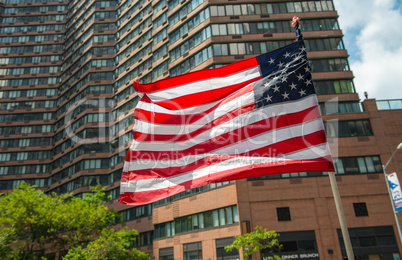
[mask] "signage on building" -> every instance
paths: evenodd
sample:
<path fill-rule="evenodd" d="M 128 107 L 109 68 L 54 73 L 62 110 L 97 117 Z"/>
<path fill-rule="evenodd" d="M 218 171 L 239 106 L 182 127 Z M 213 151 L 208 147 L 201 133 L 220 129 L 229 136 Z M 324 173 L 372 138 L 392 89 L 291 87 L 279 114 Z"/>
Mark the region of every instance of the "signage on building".
<path fill-rule="evenodd" d="M 392 194 L 392 199 L 393 197 L 394 205 L 397 212 L 402 211 L 402 194 L 401 189 L 398 178 L 396 172 L 394 172 L 389 174 L 388 173 L 387 177 Z"/>
<path fill-rule="evenodd" d="M 283 259 L 308 259 L 312 260 L 319 259 L 319 254 L 317 253 L 295 253 L 293 254 L 282 254 L 279 256 Z M 274 259 L 271 257 L 263 257 L 263 260 L 269 260 Z"/>

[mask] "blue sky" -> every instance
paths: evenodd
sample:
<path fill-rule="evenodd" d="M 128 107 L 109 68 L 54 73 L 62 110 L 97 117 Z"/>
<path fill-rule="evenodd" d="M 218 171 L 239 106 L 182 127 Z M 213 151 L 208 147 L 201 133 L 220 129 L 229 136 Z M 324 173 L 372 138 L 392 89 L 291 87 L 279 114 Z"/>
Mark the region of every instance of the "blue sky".
<path fill-rule="evenodd" d="M 355 77 L 354 81 L 356 89 L 361 99 L 365 99 L 363 93 L 367 90 L 369 98 L 384 99 L 402 99 L 402 32 L 401 28 L 402 22 L 402 0 L 333 0 L 339 15 L 339 23 L 344 35 L 344 42 L 349 54 L 349 63 Z"/>

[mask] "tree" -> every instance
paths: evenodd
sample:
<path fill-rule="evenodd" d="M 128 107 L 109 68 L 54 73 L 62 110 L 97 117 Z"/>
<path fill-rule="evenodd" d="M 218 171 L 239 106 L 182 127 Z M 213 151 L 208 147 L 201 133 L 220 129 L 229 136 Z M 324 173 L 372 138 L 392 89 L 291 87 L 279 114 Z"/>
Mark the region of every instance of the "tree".
<path fill-rule="evenodd" d="M 132 259 L 145 260 L 150 259 L 148 255 L 135 249 L 130 250 L 133 246 L 134 240 L 134 236 L 138 235 L 138 232 L 134 230 L 130 231 L 126 228 L 118 231 L 111 229 L 104 229 L 101 233 L 95 240 L 91 242 L 84 248 L 80 246 L 76 247 L 69 251 L 67 255 L 62 259 L 67 260 L 75 260 L 98 259 L 117 260 Z"/>
<path fill-rule="evenodd" d="M 238 250 L 243 247 L 243 257 L 246 258 L 256 252 L 263 250 L 269 255 L 270 259 L 283 259 L 274 253 L 278 252 L 281 248 L 281 244 L 280 246 L 279 241 L 277 238 L 280 235 L 273 231 L 268 231 L 267 229 L 263 229 L 257 225 L 254 232 L 252 232 L 238 236 L 235 236 L 235 240 L 232 244 L 225 247 L 226 252 L 231 251 L 236 248 Z"/>
<path fill-rule="evenodd" d="M 10 245 L 12 242 L 14 235 L 14 229 L 12 228 L 8 228 L 3 226 L 1 227 L 0 228 L 0 258 L 3 259 L 9 258 L 11 259 L 15 257 L 13 255 L 12 257 L 13 251 L 13 250 L 10 246 Z"/>
<path fill-rule="evenodd" d="M 70 194 L 56 195 L 55 193 L 48 195 L 41 191 L 23 182 L 18 188 L 7 194 L 3 194 L 0 198 L 0 227 L 4 227 L 0 230 L 0 259 L 42 259 L 53 258 L 56 252 L 66 252 L 78 247 L 85 248 L 97 237 L 108 232 L 113 233 L 113 238 L 117 236 L 134 235 L 139 233 L 125 230 L 112 231 L 110 226 L 121 223 L 121 215 L 106 206 L 104 189 L 92 188 L 93 193 L 85 194 L 82 198 L 74 197 Z M 118 242 L 132 245 L 123 239 Z M 125 245 L 119 248 L 126 250 Z"/>

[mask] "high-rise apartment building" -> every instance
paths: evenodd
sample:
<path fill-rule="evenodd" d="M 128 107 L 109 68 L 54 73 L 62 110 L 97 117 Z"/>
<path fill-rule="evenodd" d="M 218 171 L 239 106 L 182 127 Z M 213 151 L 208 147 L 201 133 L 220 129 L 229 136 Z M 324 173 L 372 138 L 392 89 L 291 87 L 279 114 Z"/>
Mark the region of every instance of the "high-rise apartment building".
<path fill-rule="evenodd" d="M 341 259 L 346 256 L 328 177 L 323 173 L 302 172 L 209 185 L 187 191 L 152 204 L 134 207 L 117 203 L 120 179 L 125 155 L 132 137 L 133 110 L 139 99 L 131 86 L 135 78 L 148 82 L 200 69 L 217 67 L 270 51 L 295 40 L 294 29 L 289 26 L 294 14 L 300 17 L 319 100 L 338 175 L 337 179 L 353 246 L 357 259 L 398 259 L 402 249 L 381 166 L 386 163 L 402 138 L 401 100 L 383 101 L 365 100 L 361 105 L 353 84 L 353 74 L 348 65 L 348 55 L 343 42 L 333 1 L 261 0 L 113 0 L 101 1 L 1 0 L 0 8 L 0 191 L 7 192 L 23 181 L 33 184 L 47 192 L 83 194 L 98 183 L 105 186 L 110 197 L 109 205 L 122 213 L 127 225 L 141 232 L 136 244 L 140 250 L 150 253 L 154 259 L 241 259 L 238 252 L 226 253 L 223 247 L 233 242 L 233 236 L 250 231 L 257 225 L 279 232 L 284 246 L 283 255 L 291 259 Z M 396 157 L 388 169 L 402 171 L 402 160 Z"/>

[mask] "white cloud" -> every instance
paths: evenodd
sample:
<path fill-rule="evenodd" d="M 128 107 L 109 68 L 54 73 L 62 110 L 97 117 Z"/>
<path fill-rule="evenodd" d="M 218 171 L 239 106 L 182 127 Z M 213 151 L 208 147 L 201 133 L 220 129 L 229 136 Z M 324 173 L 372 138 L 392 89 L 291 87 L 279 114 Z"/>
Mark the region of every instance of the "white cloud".
<path fill-rule="evenodd" d="M 362 99 L 364 98 L 363 92 L 368 91 L 369 98 L 384 99 L 389 99 L 402 98 L 402 85 L 399 80 L 402 75 L 402 66 L 398 64 L 402 63 L 402 35 L 399 28 L 402 17 L 402 12 L 401 8 L 396 7 L 397 1 L 391 0 L 369 0 L 361 1 L 339 0 L 334 0 L 335 6 L 340 16 L 339 21 L 341 27 L 345 34 L 344 41 L 350 55 L 349 62 L 355 77 L 354 81 L 357 91 Z"/>

